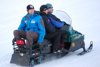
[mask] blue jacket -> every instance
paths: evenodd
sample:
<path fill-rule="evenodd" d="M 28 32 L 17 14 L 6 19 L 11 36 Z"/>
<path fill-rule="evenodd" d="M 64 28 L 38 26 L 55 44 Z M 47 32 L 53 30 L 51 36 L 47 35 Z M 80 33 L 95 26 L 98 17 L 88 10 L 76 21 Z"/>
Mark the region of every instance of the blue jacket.
<path fill-rule="evenodd" d="M 51 17 L 49 17 L 50 20 L 53 26 L 57 27 L 55 28 L 60 28 L 64 26 L 64 22 L 62 21 L 57 21 L 55 20 Z"/>
<path fill-rule="evenodd" d="M 54 27 L 59 28 L 60 28 L 64 26 L 64 22 L 62 21 L 54 15 L 50 13 L 49 12 L 48 17 Z"/>
<path fill-rule="evenodd" d="M 41 43 L 44 41 L 45 33 L 45 27 L 43 26 L 41 21 L 42 17 L 39 15 L 35 14 L 33 15 L 27 14 L 27 15 L 23 17 L 20 25 L 19 26 L 18 30 L 23 30 L 27 32 L 27 31 L 36 32 L 39 34 L 38 42 Z"/>

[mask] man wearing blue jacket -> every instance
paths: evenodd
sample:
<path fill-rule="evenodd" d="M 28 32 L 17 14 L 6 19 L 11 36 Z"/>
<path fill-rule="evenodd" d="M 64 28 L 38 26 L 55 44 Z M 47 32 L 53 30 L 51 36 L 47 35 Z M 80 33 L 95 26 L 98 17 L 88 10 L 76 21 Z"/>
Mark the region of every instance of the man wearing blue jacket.
<path fill-rule="evenodd" d="M 27 45 L 31 45 L 35 42 L 33 41 L 37 41 L 40 45 L 44 40 L 45 33 L 45 29 L 43 21 L 41 16 L 34 13 L 34 6 L 30 4 L 30 5 L 27 6 L 27 11 L 28 13 L 23 17 L 21 22 L 18 28 L 18 30 L 15 30 L 14 33 L 14 40 L 21 39 L 19 38 L 23 38 L 27 39 Z"/>

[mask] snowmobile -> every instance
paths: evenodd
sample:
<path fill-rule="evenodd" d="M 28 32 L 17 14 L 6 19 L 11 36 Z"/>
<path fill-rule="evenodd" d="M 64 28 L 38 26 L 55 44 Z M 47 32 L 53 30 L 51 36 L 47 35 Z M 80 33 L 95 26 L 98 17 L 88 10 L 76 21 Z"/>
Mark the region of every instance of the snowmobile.
<path fill-rule="evenodd" d="M 64 21 L 65 23 L 63 27 L 60 29 L 66 31 L 67 37 L 66 36 L 64 42 L 64 46 L 61 46 L 61 50 L 56 53 L 53 53 L 52 50 L 52 44 L 50 43 L 51 42 L 45 39 L 42 45 L 42 47 L 37 44 L 35 44 L 29 47 L 31 48 L 27 49 L 26 46 L 26 39 L 22 38 L 14 42 L 13 49 L 14 51 L 12 55 L 10 63 L 11 63 L 23 66 L 33 67 L 34 65 L 42 63 L 43 61 L 49 57 L 49 59 L 52 55 L 58 57 L 56 58 L 61 57 L 62 57 L 66 55 L 70 52 L 73 52 L 77 50 L 82 48 L 83 50 L 82 52 L 77 55 L 83 55 L 91 51 L 93 47 L 93 42 L 91 41 L 88 49 L 85 48 L 84 35 L 81 33 L 73 29 L 72 24 L 71 26 L 72 21 L 68 14 L 66 12 L 60 10 L 54 11 L 53 14 L 57 16 L 57 17 L 61 19 L 61 21 Z"/>

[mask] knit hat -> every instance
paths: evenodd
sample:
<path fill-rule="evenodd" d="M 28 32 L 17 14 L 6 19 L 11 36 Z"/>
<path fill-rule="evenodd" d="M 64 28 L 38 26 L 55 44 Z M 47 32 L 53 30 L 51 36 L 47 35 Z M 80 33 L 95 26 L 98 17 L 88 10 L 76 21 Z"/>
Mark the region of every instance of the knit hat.
<path fill-rule="evenodd" d="M 53 8 L 52 4 L 48 3 L 46 4 L 48 9 L 51 8 Z"/>
<path fill-rule="evenodd" d="M 34 6 L 30 4 L 27 6 L 27 10 L 34 9 Z"/>
<path fill-rule="evenodd" d="M 46 5 L 42 5 L 40 8 L 41 13 L 42 12 L 48 9 Z"/>

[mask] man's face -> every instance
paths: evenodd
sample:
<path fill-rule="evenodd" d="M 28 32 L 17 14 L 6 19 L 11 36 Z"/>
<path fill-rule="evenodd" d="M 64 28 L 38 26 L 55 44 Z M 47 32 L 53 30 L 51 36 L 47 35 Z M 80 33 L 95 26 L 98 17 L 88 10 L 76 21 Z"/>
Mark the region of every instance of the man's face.
<path fill-rule="evenodd" d="M 28 11 L 29 14 L 34 14 L 34 9 L 31 9 L 29 10 Z"/>
<path fill-rule="evenodd" d="M 53 13 L 53 8 L 49 8 L 48 11 L 49 13 Z"/>
<path fill-rule="evenodd" d="M 48 10 L 43 11 L 47 14 L 48 14 Z"/>

